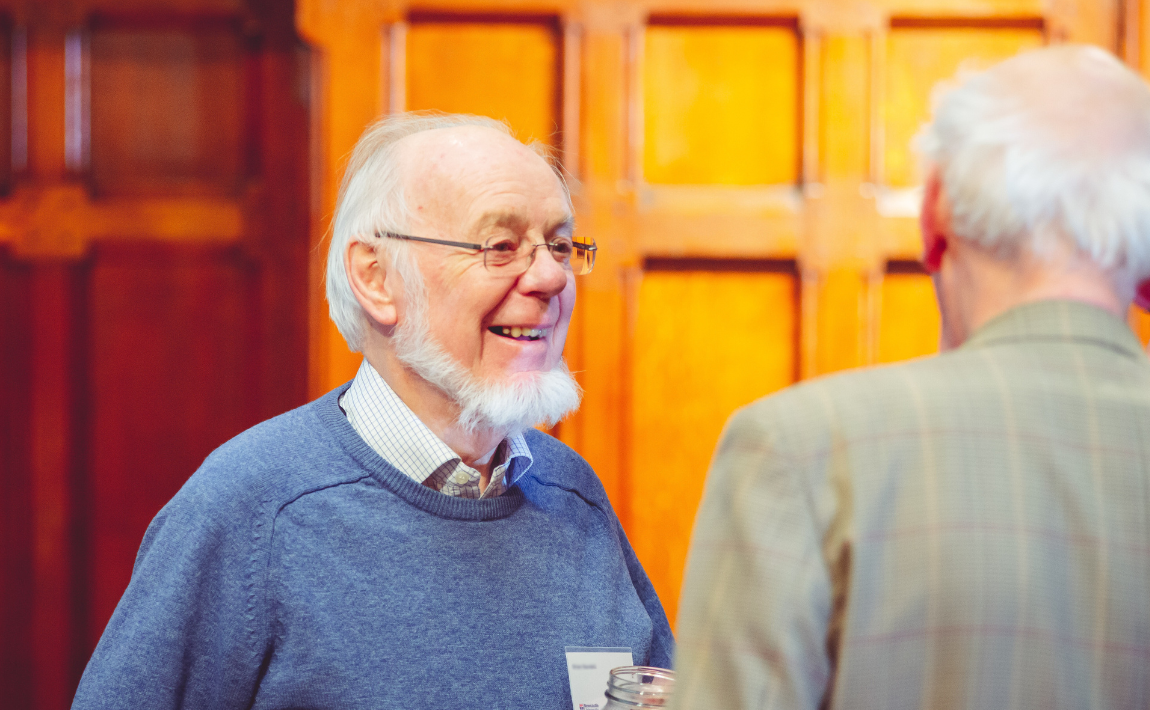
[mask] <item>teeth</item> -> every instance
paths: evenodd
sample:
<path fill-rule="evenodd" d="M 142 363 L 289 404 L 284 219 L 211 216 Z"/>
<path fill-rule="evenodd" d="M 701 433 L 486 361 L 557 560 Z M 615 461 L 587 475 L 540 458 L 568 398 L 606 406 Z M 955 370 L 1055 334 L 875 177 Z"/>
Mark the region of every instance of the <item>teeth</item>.
<path fill-rule="evenodd" d="M 493 330 L 501 331 L 502 335 L 514 338 L 525 337 L 533 339 L 539 339 L 545 337 L 548 329 L 542 328 L 513 327 L 509 326 L 496 326 Z"/>

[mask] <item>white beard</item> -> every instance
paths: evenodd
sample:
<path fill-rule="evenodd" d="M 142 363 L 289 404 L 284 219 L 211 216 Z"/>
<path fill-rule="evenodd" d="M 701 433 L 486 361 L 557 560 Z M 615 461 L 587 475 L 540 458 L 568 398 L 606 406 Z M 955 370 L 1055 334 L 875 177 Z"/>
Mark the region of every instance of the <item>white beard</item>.
<path fill-rule="evenodd" d="M 516 434 L 538 424 L 552 426 L 580 406 L 581 390 L 561 358 L 550 371 L 515 373 L 502 382 L 485 381 L 476 377 L 453 359 L 431 336 L 428 322 L 426 292 L 417 269 L 412 269 L 404 275 L 404 288 L 408 295 L 407 317 L 395 327 L 392 338 L 397 358 L 421 377 L 448 395 L 461 409 L 456 423 L 465 432 L 487 429 Z"/>

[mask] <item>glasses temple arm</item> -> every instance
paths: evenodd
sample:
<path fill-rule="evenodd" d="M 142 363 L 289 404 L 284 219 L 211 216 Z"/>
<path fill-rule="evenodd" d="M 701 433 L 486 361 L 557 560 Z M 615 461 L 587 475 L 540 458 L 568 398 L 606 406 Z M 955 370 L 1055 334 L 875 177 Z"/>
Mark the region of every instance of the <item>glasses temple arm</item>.
<path fill-rule="evenodd" d="M 479 251 L 483 251 L 487 248 L 480 244 L 459 242 L 418 237 L 389 232 L 378 232 L 377 236 L 389 237 L 402 240 L 415 241 L 450 246 L 473 249 Z"/>

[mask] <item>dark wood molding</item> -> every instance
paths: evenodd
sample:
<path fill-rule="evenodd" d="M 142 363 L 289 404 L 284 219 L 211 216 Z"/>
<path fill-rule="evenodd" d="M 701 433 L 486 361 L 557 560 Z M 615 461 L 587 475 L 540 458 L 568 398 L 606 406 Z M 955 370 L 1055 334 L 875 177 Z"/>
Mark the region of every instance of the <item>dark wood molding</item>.
<path fill-rule="evenodd" d="M 31 265 L 10 259 L 8 246 L 0 245 L 0 342 L 5 343 L 0 349 L 0 685 L 5 695 L 4 705 L 15 708 L 32 708 L 33 692 L 30 681 L 34 665 L 30 650 L 34 631 L 31 623 L 34 589 L 32 584 L 34 539 L 31 469 L 31 434 L 29 410 L 32 392 L 29 375 L 32 365 Z"/>
<path fill-rule="evenodd" d="M 1033 30 L 1046 33 L 1047 25 L 1045 18 L 1039 16 L 991 17 L 961 16 L 894 16 L 889 19 L 889 26 L 891 30 L 908 29 L 1004 29 Z"/>
<path fill-rule="evenodd" d="M 904 274 L 929 275 L 921 261 L 914 259 L 891 259 L 886 262 L 884 270 L 884 274 Z"/>
<path fill-rule="evenodd" d="M 456 12 L 448 10 L 428 9 L 410 9 L 407 14 L 407 22 L 412 23 L 469 23 L 492 24 L 520 24 L 547 25 L 558 31 L 561 25 L 560 15 L 553 13 L 510 12 L 482 12 L 466 11 Z"/>
<path fill-rule="evenodd" d="M 679 272 L 696 271 L 727 273 L 778 273 L 799 276 L 798 260 L 791 258 L 726 258 L 679 256 L 648 256 L 643 261 L 643 271 Z"/>
<path fill-rule="evenodd" d="M 791 29 L 797 33 L 800 28 L 799 16 L 789 15 L 744 15 L 722 14 L 682 14 L 654 13 L 647 17 L 647 26 L 704 27 L 779 27 Z"/>

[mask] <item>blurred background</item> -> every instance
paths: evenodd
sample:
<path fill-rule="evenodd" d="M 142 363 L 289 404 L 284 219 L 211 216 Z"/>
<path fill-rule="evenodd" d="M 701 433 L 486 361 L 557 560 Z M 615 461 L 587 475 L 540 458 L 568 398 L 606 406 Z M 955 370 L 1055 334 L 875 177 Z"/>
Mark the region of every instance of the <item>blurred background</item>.
<path fill-rule="evenodd" d="M 673 620 L 693 517 L 713 447 L 731 410 L 803 378 L 935 352 L 939 327 L 930 282 L 917 261 L 917 164 L 908 143 L 928 114 L 932 87 L 964 66 L 975 67 L 1051 42 L 1089 42 L 1108 48 L 1144 74 L 1150 67 L 1150 0 L 438 0 L 426 4 L 370 0 L 0 0 L 0 707 L 45 710 L 67 707 L 80 673 L 130 575 L 134 555 L 148 522 L 212 449 L 252 424 L 306 402 L 352 377 L 358 364 L 328 320 L 321 287 L 325 239 L 345 157 L 368 122 L 388 112 L 416 109 L 479 113 L 507 120 L 521 139 L 551 143 L 573 177 L 579 231 L 602 245 L 595 273 L 582 279 L 566 355 L 586 392 L 583 409 L 554 430 L 597 470 Z M 1150 320 L 1134 312 L 1130 323 L 1146 342 Z"/>

